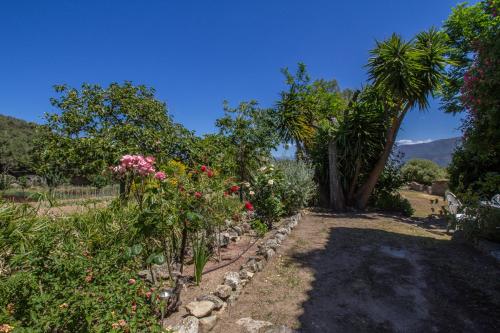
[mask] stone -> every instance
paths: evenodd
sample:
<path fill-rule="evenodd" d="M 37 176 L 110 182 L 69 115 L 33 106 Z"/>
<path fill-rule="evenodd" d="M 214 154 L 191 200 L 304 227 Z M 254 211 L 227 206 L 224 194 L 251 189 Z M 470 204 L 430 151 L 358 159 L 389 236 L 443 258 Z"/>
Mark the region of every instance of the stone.
<path fill-rule="evenodd" d="M 247 333 L 257 333 L 262 329 L 269 326 L 273 326 L 273 324 L 269 322 L 265 321 L 254 320 L 249 317 L 245 317 L 247 318 L 242 318 L 237 321 L 236 322 L 237 325 L 242 326 L 242 332 Z"/>
<path fill-rule="evenodd" d="M 218 285 L 216 288 L 214 295 L 215 293 L 215 295 L 223 300 L 228 298 L 231 295 L 232 287 L 231 287 L 227 285 Z"/>
<path fill-rule="evenodd" d="M 218 235 L 219 244 L 221 247 L 225 247 L 229 244 L 230 240 L 230 234 L 227 232 L 223 232 Z"/>
<path fill-rule="evenodd" d="M 264 255 L 267 260 L 268 260 L 274 256 L 275 255 L 275 251 L 274 250 L 269 248 L 270 249 L 267 249 Z"/>
<path fill-rule="evenodd" d="M 206 333 L 211 331 L 214 327 L 217 321 L 217 316 L 213 315 L 199 319 L 199 332 L 202 333 Z"/>
<path fill-rule="evenodd" d="M 241 227 L 237 226 L 233 226 L 232 229 L 236 232 L 238 236 L 241 236 L 243 233 L 243 229 Z"/>
<path fill-rule="evenodd" d="M 240 240 L 240 236 L 236 235 L 231 235 L 230 238 L 231 241 L 234 242 L 238 242 Z"/>
<path fill-rule="evenodd" d="M 223 303 L 225 304 L 218 310 L 215 310 L 211 313 L 215 315 L 220 315 L 225 312 L 225 311 L 227 308 L 227 303 Z"/>
<path fill-rule="evenodd" d="M 185 318 L 184 318 L 181 323 L 173 327 L 173 332 L 180 333 L 198 333 L 199 331 L 199 319 L 193 316 L 189 316 Z"/>
<path fill-rule="evenodd" d="M 139 279 L 140 278 L 150 283 L 152 283 L 152 281 L 151 274 L 149 270 L 142 270 L 138 272 Z"/>
<path fill-rule="evenodd" d="M 248 223 L 246 222 L 241 225 L 241 226 L 244 232 L 249 232 L 251 229 L 251 225 Z"/>
<path fill-rule="evenodd" d="M 275 249 L 279 246 L 278 242 L 274 239 L 271 239 L 269 240 L 265 243 L 266 248 L 267 247 L 271 247 L 269 248 Z"/>
<path fill-rule="evenodd" d="M 254 275 L 254 273 L 248 270 L 244 269 L 242 269 L 239 274 L 241 279 L 250 280 Z"/>
<path fill-rule="evenodd" d="M 290 231 L 289 229 L 285 228 L 281 227 L 283 228 L 279 228 L 277 231 L 277 233 L 281 234 L 285 234 L 285 235 L 289 233 Z"/>
<path fill-rule="evenodd" d="M 234 290 L 241 284 L 241 280 L 238 272 L 226 272 L 224 276 L 224 284 L 229 286 Z"/>
<path fill-rule="evenodd" d="M 197 301 L 209 301 L 213 303 L 214 303 L 215 307 L 214 309 L 216 310 L 220 309 L 224 305 L 224 301 L 220 298 L 215 295 L 211 294 L 207 295 L 203 295 L 196 298 Z"/>
<path fill-rule="evenodd" d="M 262 271 L 264 267 L 264 263 L 262 261 L 258 261 L 257 263 L 256 261 L 256 265 L 257 271 Z"/>
<path fill-rule="evenodd" d="M 242 269 L 246 269 L 254 273 L 258 271 L 257 262 L 256 260 L 252 259 L 246 263 L 246 264 L 242 266 Z"/>
<path fill-rule="evenodd" d="M 286 237 L 286 235 L 284 234 L 278 233 L 275 235 L 275 239 L 278 240 L 280 241 L 278 242 L 282 242 Z"/>
<path fill-rule="evenodd" d="M 210 314 L 215 307 L 214 303 L 210 301 L 193 301 L 186 305 L 186 310 L 192 315 L 198 318 L 204 317 Z"/>
<path fill-rule="evenodd" d="M 296 331 L 290 328 L 283 325 L 276 325 L 269 327 L 265 327 L 265 328 L 260 330 L 259 332 L 266 333 L 295 333 Z"/>

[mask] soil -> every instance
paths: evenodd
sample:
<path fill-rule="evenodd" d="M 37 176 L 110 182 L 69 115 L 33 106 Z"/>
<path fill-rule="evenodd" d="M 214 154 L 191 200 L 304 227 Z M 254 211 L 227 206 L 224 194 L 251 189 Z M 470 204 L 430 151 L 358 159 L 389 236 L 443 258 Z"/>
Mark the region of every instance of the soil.
<path fill-rule="evenodd" d="M 356 214 L 336 215 L 318 212 L 313 212 L 306 215 L 282 245 L 263 271 L 257 274 L 247 286 L 235 305 L 230 307 L 222 314 L 214 331 L 218 333 L 239 332 L 241 328 L 235 324 L 239 318 L 248 317 L 290 327 L 301 332 L 500 332 L 500 267 L 495 260 L 482 254 L 469 246 L 451 241 L 449 235 L 432 232 L 398 217 L 375 214 Z"/>

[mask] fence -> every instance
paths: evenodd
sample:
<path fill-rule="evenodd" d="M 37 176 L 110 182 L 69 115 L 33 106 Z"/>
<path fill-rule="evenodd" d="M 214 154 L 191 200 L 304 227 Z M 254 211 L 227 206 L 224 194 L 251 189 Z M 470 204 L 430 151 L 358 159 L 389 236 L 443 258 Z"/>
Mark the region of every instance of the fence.
<path fill-rule="evenodd" d="M 114 185 L 109 185 L 102 188 L 98 188 L 90 186 L 79 186 L 67 185 L 56 187 L 53 191 L 53 195 L 55 199 L 60 200 L 83 199 L 99 198 L 108 197 L 114 197 L 119 195 L 119 184 L 112 184 Z"/>

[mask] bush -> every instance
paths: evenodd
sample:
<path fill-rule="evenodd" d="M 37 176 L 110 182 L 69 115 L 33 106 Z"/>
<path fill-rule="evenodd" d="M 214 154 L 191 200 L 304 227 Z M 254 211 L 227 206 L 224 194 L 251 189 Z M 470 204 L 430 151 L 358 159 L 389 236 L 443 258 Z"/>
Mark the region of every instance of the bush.
<path fill-rule="evenodd" d="M 414 211 L 410 203 L 407 199 L 402 197 L 399 193 L 391 194 L 384 193 L 378 196 L 375 201 L 374 206 L 379 209 L 386 211 L 395 212 L 399 212 L 404 216 L 409 217 L 413 215 Z"/>
<path fill-rule="evenodd" d="M 403 177 L 406 182 L 410 182 L 414 181 L 418 183 L 427 185 L 431 185 L 433 181 L 445 178 L 447 177 L 445 170 L 438 165 L 432 161 L 424 159 L 413 159 L 409 161 L 402 167 L 401 172 Z"/>
<path fill-rule="evenodd" d="M 314 176 L 314 171 L 309 165 L 302 161 L 285 160 L 277 161 L 277 166 L 281 171 L 283 178 L 280 190 L 285 213 L 290 215 L 295 213 L 308 205 L 315 194 L 317 188 L 313 178 Z"/>
<path fill-rule="evenodd" d="M 66 218 L 51 219 L 37 216 L 36 211 L 27 206 L 0 204 L 0 323 L 7 323 L 17 329 L 27 328 L 34 331 L 69 331 L 73 332 L 110 331 L 118 326 L 131 331 L 159 331 L 157 316 L 158 306 L 155 299 L 146 297 L 149 288 L 141 281 L 132 280 L 141 266 L 140 258 L 131 258 L 124 255 L 126 247 L 134 243 L 133 239 L 139 236 L 134 229 L 132 223 L 135 213 L 128 209 L 106 209 Z"/>
<path fill-rule="evenodd" d="M 277 170 L 272 163 L 269 167 L 261 167 L 253 177 L 251 186 L 248 193 L 258 218 L 269 227 L 280 218 L 283 212 L 283 206 L 280 195 L 280 187 L 283 181 L 283 177 L 280 170 Z"/>
<path fill-rule="evenodd" d="M 450 223 L 451 227 L 463 231 L 467 240 L 474 240 L 479 238 L 493 241 L 500 242 L 500 209 L 490 207 L 480 204 L 480 197 L 476 194 L 469 192 L 461 196 L 461 198 L 464 204 L 460 213 L 464 213 L 464 217 L 458 220 L 452 216 L 449 218 L 451 219 Z"/>

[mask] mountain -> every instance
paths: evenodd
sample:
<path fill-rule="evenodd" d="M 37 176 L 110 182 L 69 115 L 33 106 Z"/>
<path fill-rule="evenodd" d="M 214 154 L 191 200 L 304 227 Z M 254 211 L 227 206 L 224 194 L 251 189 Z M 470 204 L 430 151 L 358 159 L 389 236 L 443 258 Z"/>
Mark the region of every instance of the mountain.
<path fill-rule="evenodd" d="M 451 161 L 452 155 L 456 147 L 460 145 L 461 139 L 462 138 L 457 137 L 453 138 L 443 139 L 433 141 L 426 143 L 414 144 L 400 145 L 397 147 L 397 151 L 403 153 L 402 161 L 405 162 L 411 159 L 418 158 L 431 160 L 443 167 L 445 167 L 449 165 Z"/>
<path fill-rule="evenodd" d="M 37 125 L 23 120 L 8 116 L 0 115 L 0 173 L 5 172 L 17 175 L 29 172 L 30 156 L 33 145 L 33 139 Z"/>

